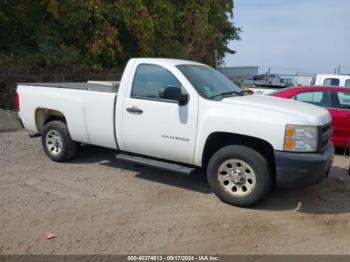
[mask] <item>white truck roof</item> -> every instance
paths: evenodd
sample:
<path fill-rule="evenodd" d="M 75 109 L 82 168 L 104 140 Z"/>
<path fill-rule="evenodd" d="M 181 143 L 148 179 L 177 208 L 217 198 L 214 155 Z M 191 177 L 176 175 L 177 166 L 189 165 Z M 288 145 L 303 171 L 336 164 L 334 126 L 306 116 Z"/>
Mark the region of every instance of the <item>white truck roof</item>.
<path fill-rule="evenodd" d="M 182 64 L 191 64 L 204 65 L 204 64 L 192 61 L 178 59 L 162 58 L 132 58 L 134 59 L 130 59 L 130 61 L 135 60 L 137 60 L 138 63 L 148 63 L 165 64 L 174 66 Z"/>

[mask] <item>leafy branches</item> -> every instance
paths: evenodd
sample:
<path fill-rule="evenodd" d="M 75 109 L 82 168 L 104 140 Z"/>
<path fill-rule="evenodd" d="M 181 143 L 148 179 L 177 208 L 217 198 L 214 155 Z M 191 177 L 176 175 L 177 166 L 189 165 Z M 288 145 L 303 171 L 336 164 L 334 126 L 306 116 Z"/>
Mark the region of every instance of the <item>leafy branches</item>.
<path fill-rule="evenodd" d="M 218 52 L 219 59 L 223 58 L 225 54 L 235 52 L 227 47 L 230 40 L 239 40 L 240 29 L 235 27 L 232 23 L 233 0 L 86 0 L 40 0 L 36 1 L 20 0 L 0 0 L 0 56 L 12 61 L 29 69 L 45 68 L 64 69 L 69 70 L 70 65 L 99 69 L 124 65 L 127 60 L 132 57 L 170 57 L 191 59 L 207 63 L 214 64 L 214 49 Z"/>

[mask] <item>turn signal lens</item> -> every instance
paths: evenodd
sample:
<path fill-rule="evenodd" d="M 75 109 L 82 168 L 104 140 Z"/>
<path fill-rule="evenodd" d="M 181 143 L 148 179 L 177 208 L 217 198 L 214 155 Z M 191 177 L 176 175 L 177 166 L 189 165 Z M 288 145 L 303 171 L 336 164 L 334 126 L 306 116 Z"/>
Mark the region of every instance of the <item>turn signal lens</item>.
<path fill-rule="evenodd" d="M 293 138 L 295 135 L 295 128 L 291 126 L 287 126 L 286 131 L 285 137 L 288 138 Z"/>
<path fill-rule="evenodd" d="M 295 141 L 292 139 L 286 138 L 284 144 L 284 150 L 289 151 L 293 151 L 293 150 L 295 146 Z"/>

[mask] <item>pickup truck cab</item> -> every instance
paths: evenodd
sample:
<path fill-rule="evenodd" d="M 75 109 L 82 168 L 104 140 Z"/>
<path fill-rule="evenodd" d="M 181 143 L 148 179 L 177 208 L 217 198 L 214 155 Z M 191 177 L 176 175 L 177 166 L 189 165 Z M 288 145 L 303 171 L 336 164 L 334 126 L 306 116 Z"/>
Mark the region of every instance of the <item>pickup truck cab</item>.
<path fill-rule="evenodd" d="M 350 75 L 342 75 L 336 74 L 338 75 L 324 74 L 317 74 L 314 79 L 313 84 L 313 85 L 318 86 L 333 86 L 346 87 L 350 87 Z"/>
<path fill-rule="evenodd" d="M 41 134 L 42 146 L 48 157 L 55 161 L 64 162 L 74 157 L 78 143 L 86 143 L 116 149 L 117 159 L 140 163 L 168 170 L 189 174 L 198 169 L 205 170 L 210 188 L 224 202 L 239 206 L 249 206 L 254 204 L 265 196 L 272 187 L 297 187 L 310 185 L 318 182 L 328 174 L 333 160 L 334 148 L 329 139 L 331 134 L 331 117 L 327 110 L 313 105 L 279 98 L 255 95 L 245 95 L 240 88 L 211 67 L 195 62 L 172 59 L 146 58 L 138 58 L 129 60 L 120 82 L 61 83 L 19 84 L 17 90 L 17 99 L 19 114 L 26 129 Z"/>

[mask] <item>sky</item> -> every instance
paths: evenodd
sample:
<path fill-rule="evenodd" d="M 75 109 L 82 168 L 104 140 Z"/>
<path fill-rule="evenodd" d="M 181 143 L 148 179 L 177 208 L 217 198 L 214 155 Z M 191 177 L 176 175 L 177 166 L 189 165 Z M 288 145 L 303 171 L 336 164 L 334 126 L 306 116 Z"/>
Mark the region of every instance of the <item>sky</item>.
<path fill-rule="evenodd" d="M 235 0 L 233 23 L 242 29 L 241 41 L 230 41 L 229 47 L 238 52 L 233 55 L 227 55 L 224 60 L 224 66 L 259 66 L 260 73 L 264 73 L 271 66 L 271 72 L 283 74 L 300 72 L 315 73 L 334 73 L 334 69 L 340 65 L 340 73 L 350 73 L 350 0 Z"/>

